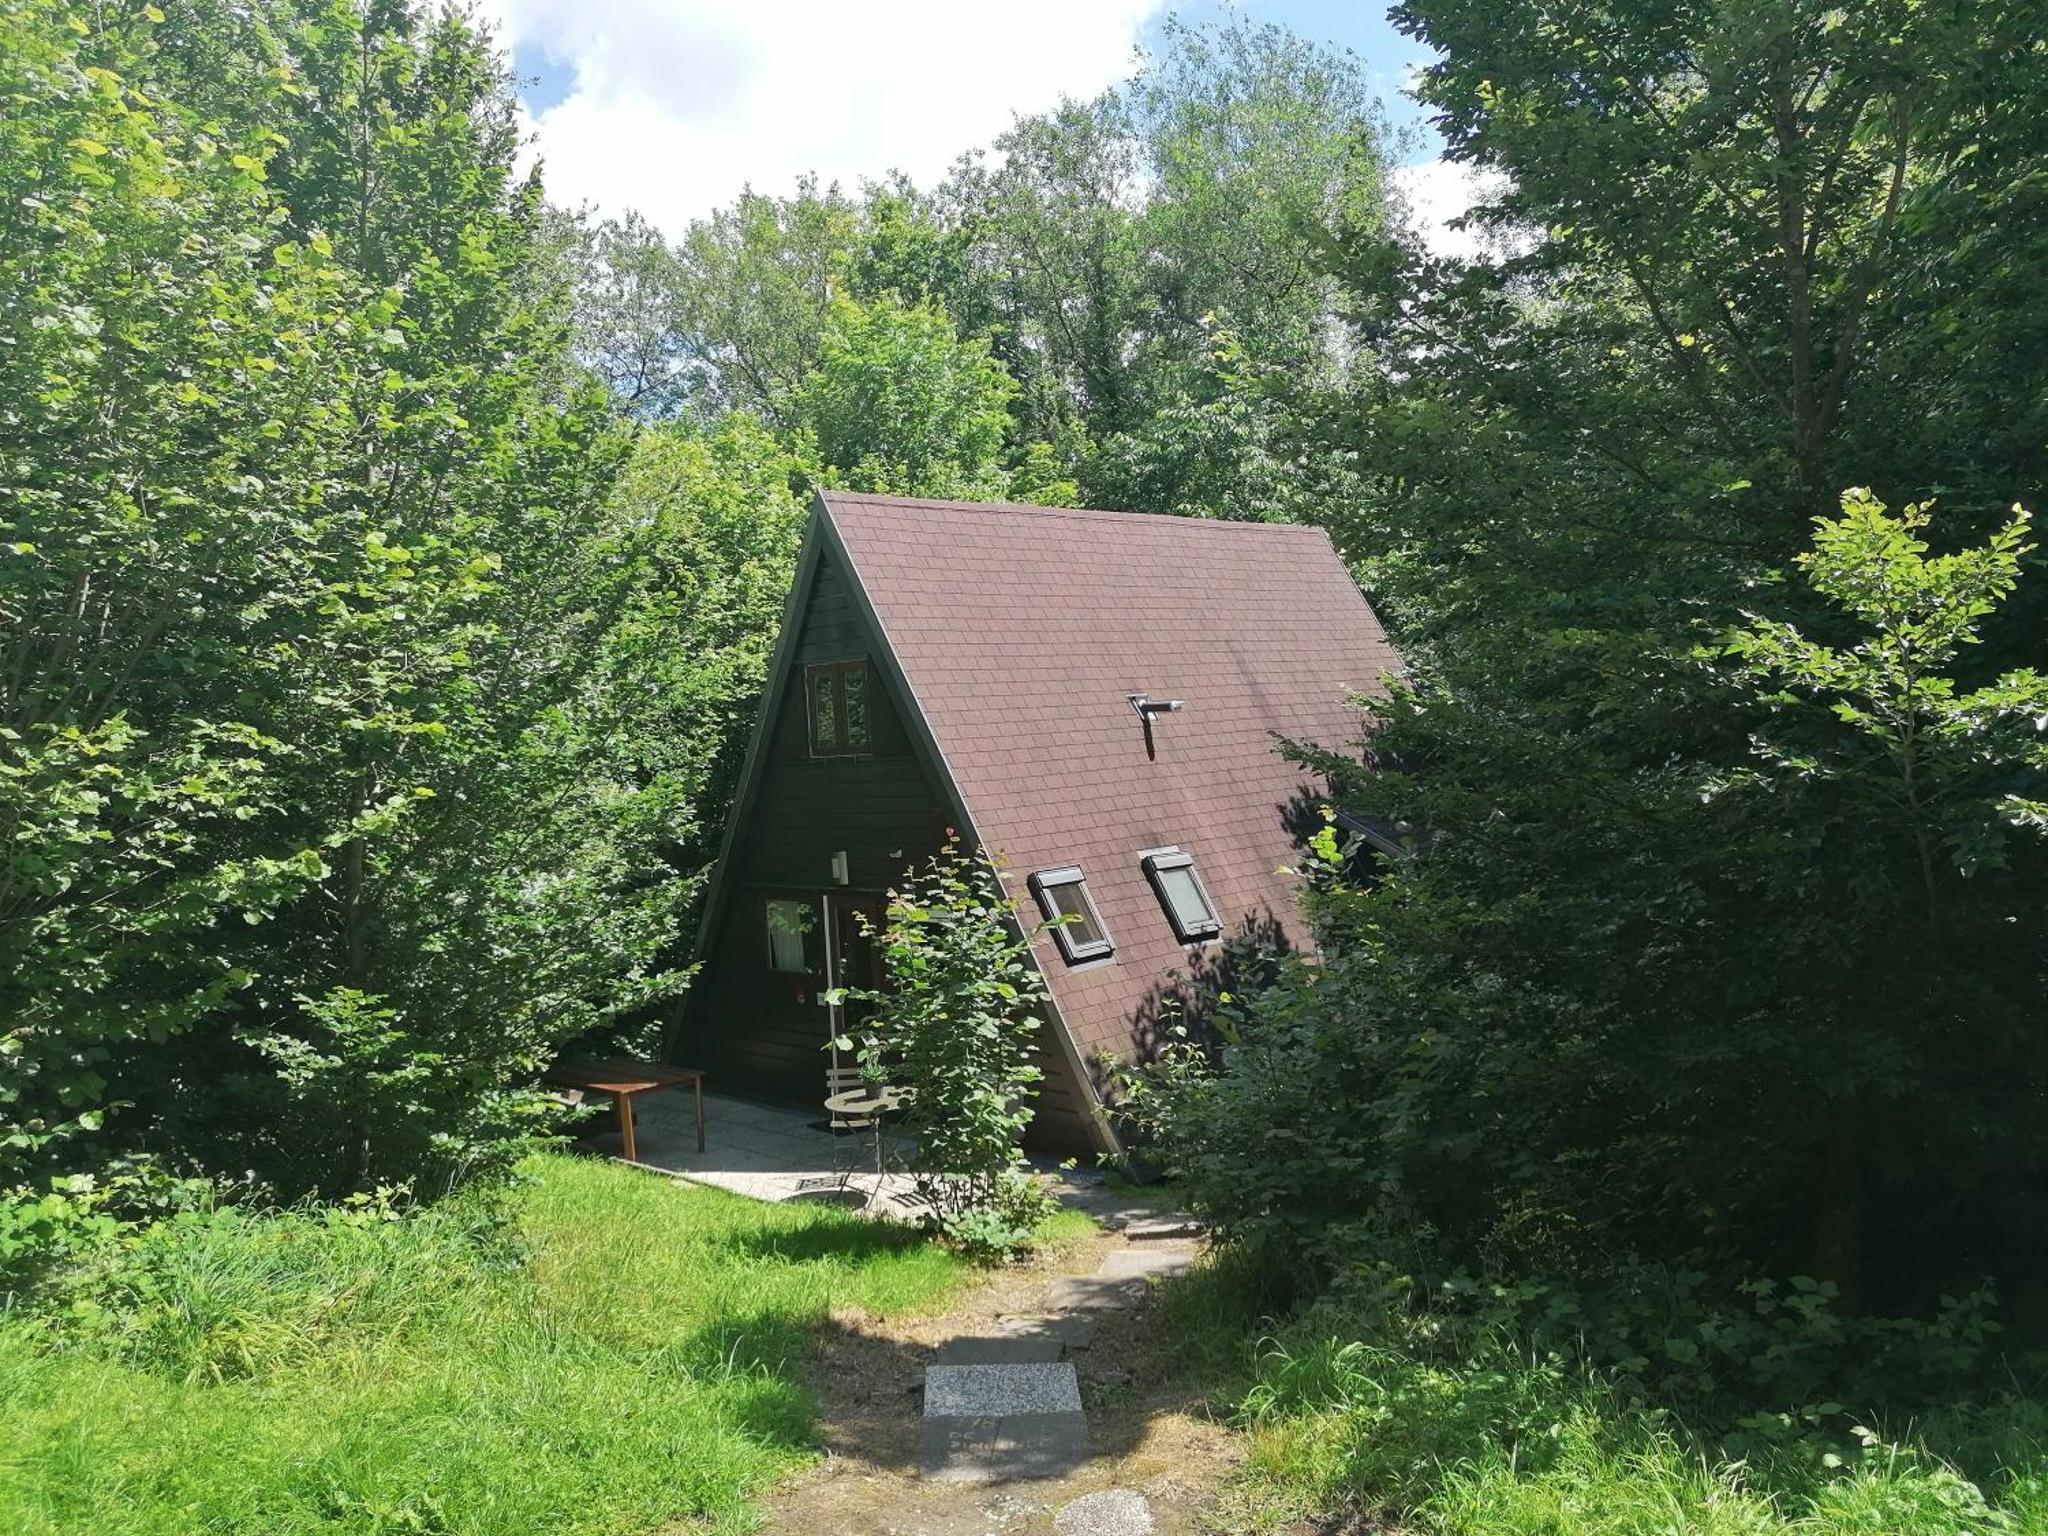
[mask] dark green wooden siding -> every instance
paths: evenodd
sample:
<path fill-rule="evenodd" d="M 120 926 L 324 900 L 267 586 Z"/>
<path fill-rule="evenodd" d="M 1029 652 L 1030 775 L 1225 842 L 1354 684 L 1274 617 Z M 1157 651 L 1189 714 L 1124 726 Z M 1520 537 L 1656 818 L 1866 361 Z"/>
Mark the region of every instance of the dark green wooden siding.
<path fill-rule="evenodd" d="M 769 970 L 764 905 L 771 898 L 884 892 L 909 868 L 940 850 L 952 819 L 935 773 L 929 770 L 878 665 L 871 674 L 869 711 L 873 751 L 863 756 L 814 759 L 809 752 L 804 677 L 805 664 L 875 656 L 880 639 L 870 634 L 844 571 L 829 556 L 821 558 L 802 614 L 793 665 L 783 688 L 746 819 L 736 831 L 711 945 L 686 1003 L 675 1059 L 704 1068 L 716 1088 L 795 1102 L 821 1101 L 825 1091 L 827 1011 L 816 999 L 824 978 Z M 1047 1026 L 1039 1057 L 1045 1075 L 1033 1141 L 1062 1151 L 1089 1151 L 1084 1112 Z M 836 850 L 848 854 L 846 885 L 835 884 L 830 864 Z"/>

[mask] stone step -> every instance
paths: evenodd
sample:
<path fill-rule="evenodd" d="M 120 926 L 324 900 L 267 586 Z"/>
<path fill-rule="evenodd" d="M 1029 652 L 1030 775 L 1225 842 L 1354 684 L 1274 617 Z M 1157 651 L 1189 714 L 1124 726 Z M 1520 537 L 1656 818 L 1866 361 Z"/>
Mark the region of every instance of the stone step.
<path fill-rule="evenodd" d="M 1063 1343 L 1058 1337 L 1044 1333 L 1020 1332 L 990 1336 L 963 1336 L 948 1340 L 939 1346 L 935 1362 L 941 1365 L 1053 1363 L 1061 1358 Z"/>
<path fill-rule="evenodd" d="M 1047 1310 L 1062 1311 L 1116 1310 L 1130 1307 L 1142 1300 L 1151 1281 L 1187 1271 L 1196 1261 L 1199 1249 L 1188 1243 L 1156 1242 L 1116 1249 L 1105 1255 L 1096 1273 L 1090 1276 L 1062 1276 L 1049 1284 L 1046 1294 Z"/>
<path fill-rule="evenodd" d="M 1076 1368 L 1066 1363 L 932 1365 L 926 1369 L 925 1416 L 930 1417 L 969 1417 L 1080 1410 Z"/>
<path fill-rule="evenodd" d="M 1207 1230 L 1196 1218 L 1182 1214 L 1162 1213 L 1157 1215 L 1128 1222 L 1119 1229 L 1126 1239 L 1132 1241 L 1161 1241 L 1198 1238 Z"/>
<path fill-rule="evenodd" d="M 921 1436 L 921 1467 L 926 1477 L 962 1481 L 1000 1481 L 1065 1475 L 1086 1460 L 1090 1449 L 1076 1373 L 1071 1363 L 941 1363 L 927 1368 Z"/>
<path fill-rule="evenodd" d="M 1156 1527 L 1149 1503 L 1142 1493 L 1129 1488 L 1113 1488 L 1082 1496 L 1061 1507 L 1056 1513 L 1054 1523 L 1058 1536 L 1150 1536 Z"/>
<path fill-rule="evenodd" d="M 1066 1350 L 1086 1350 L 1092 1346 L 1098 1329 L 1097 1319 L 1089 1313 L 1080 1312 L 1055 1315 L 1018 1315 L 1000 1317 L 995 1325 L 999 1336 L 1052 1339 Z"/>
<path fill-rule="evenodd" d="M 1044 1295 L 1048 1309 L 1071 1312 L 1127 1309 L 1143 1299 L 1149 1282 L 1143 1277 L 1110 1277 L 1094 1276 L 1062 1276 L 1050 1282 Z"/>
<path fill-rule="evenodd" d="M 1095 1277 L 1106 1280 L 1158 1279 L 1182 1273 L 1191 1268 L 1200 1254 L 1192 1244 L 1159 1241 L 1112 1251 L 1105 1255 Z"/>
<path fill-rule="evenodd" d="M 934 1481 L 993 1483 L 1068 1476 L 1088 1461 L 1091 1452 L 1085 1418 L 1079 1410 L 992 1416 L 925 1418 L 922 1422 L 920 1437 L 921 1474 Z"/>

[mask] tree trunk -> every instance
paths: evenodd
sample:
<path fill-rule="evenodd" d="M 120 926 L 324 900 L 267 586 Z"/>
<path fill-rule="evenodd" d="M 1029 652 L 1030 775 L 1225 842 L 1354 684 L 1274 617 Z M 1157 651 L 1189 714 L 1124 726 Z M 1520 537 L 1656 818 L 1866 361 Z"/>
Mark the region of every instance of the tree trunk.
<path fill-rule="evenodd" d="M 1862 1296 L 1860 1265 L 1860 1154 L 1858 1124 L 1860 1117 L 1858 1101 L 1853 1098 L 1836 1109 L 1822 1150 L 1816 1201 L 1812 1265 L 1816 1277 L 1836 1284 L 1845 1310 L 1853 1311 L 1860 1307 Z"/>

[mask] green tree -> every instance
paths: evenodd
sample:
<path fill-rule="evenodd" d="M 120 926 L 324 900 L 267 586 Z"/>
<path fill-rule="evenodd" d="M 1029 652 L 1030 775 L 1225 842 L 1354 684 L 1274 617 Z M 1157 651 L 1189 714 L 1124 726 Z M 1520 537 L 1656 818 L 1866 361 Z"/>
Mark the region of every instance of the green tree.
<path fill-rule="evenodd" d="M 277 140 L 263 129 L 237 139 L 147 87 L 165 20 L 147 8 L 110 19 L 52 0 L 0 13 L 0 183 L 18 191 L 0 212 L 0 324 L 11 358 L 0 393 L 0 991 L 0 1181 L 63 1151 L 58 1139 L 97 1129 L 113 1056 L 128 1047 L 160 1041 L 214 1015 L 249 976 L 217 933 L 266 919 L 324 873 L 318 826 L 254 838 L 252 824 L 291 818 L 282 776 L 295 748 L 254 700 L 292 686 L 290 637 L 324 629 L 336 559 L 348 560 L 351 534 L 327 509 L 347 488 L 348 442 L 361 428 L 354 400 L 396 352 L 391 299 L 350 283 L 325 238 L 279 230 L 263 167 Z M 384 601 L 392 567 L 368 561 L 358 580 L 364 603 Z"/>
<path fill-rule="evenodd" d="M 675 251 L 645 219 L 630 211 L 620 219 L 595 221 L 585 212 L 548 211 L 546 248 L 559 259 L 559 269 L 540 274 L 573 291 L 577 358 L 605 387 L 614 407 L 647 420 L 673 416 L 685 406 L 704 368 L 694 365 L 674 324 L 672 307 L 685 270 Z"/>
<path fill-rule="evenodd" d="M 620 710 L 615 727 L 636 783 L 661 786 L 656 836 L 664 856 L 694 885 L 714 860 L 781 620 L 809 510 L 808 498 L 797 493 L 809 469 L 759 421 L 736 411 L 705 430 L 678 424 L 642 433 L 614 491 L 615 515 L 646 526 L 634 538 L 646 566 L 616 629 L 607 637 L 599 696 Z M 678 951 L 688 951 L 688 932 L 677 932 Z"/>
<path fill-rule="evenodd" d="M 320 831 L 324 874 L 305 901 L 239 946 L 252 979 L 229 1012 L 168 1065 L 150 1055 L 134 1063 L 134 1095 L 182 1146 L 268 1172 L 287 1188 L 338 1189 L 453 1170 L 499 1154 L 540 1112 L 528 1085 L 556 1041 L 643 1007 L 677 984 L 664 961 L 686 887 L 649 844 L 613 701 L 597 693 L 600 663 L 644 565 L 645 527 L 604 511 L 626 447 L 599 393 L 578 385 L 567 365 L 566 295 L 532 282 L 543 253 L 539 190 L 512 175 L 518 136 L 502 65 L 484 38 L 456 15 L 426 18 L 407 5 L 318 4 L 276 15 L 298 89 L 278 93 L 287 128 L 270 180 L 291 223 L 330 232 L 337 258 L 366 287 L 392 293 L 394 364 L 363 383 L 342 484 L 325 504 L 352 542 L 327 579 L 326 631 L 313 646 L 293 637 L 293 686 L 263 701 L 264 728 L 294 746 L 284 777 L 288 819 Z"/>
<path fill-rule="evenodd" d="M 1164 48 L 1120 88 L 1018 123 L 986 156 L 973 152 L 928 190 L 897 174 L 863 186 L 857 195 L 809 182 L 782 199 L 751 193 L 693 226 L 672 250 L 635 220 L 585 229 L 568 242 L 579 272 L 581 351 L 610 377 L 660 372 L 665 384 L 650 395 L 627 388 L 643 415 L 681 408 L 701 421 L 741 407 L 788 433 L 801 426 L 803 393 L 847 319 L 836 307 L 943 311 L 962 346 L 986 344 L 1011 381 L 1003 448 L 1013 495 L 1201 515 L 1304 518 L 1320 501 L 1357 499 L 1350 458 L 1313 429 L 1320 391 L 1349 377 L 1351 357 L 1337 330 L 1341 293 L 1318 254 L 1327 229 L 1379 230 L 1391 142 L 1359 62 L 1272 28 L 1170 26 Z"/>
<path fill-rule="evenodd" d="M 19 355 L 0 417 L 5 613 L 0 989 L 8 1022 L 4 1179 L 138 1145 L 263 1174 L 286 1192 L 455 1174 L 500 1162 L 543 1109 L 532 1076 L 563 1038 L 631 1020 L 672 990 L 702 767 L 667 755 L 666 651 L 645 634 L 663 608 L 660 542 L 675 522 L 613 495 L 630 440 L 568 350 L 568 294 L 550 268 L 537 186 L 514 178 L 515 115 L 499 59 L 466 20 L 397 3 L 184 1 L 117 17 L 53 2 L 6 13 L 6 184 L 39 189 L 0 214 L 0 250 Z"/>
<path fill-rule="evenodd" d="M 811 434 L 828 480 L 849 489 L 954 498 L 999 497 L 1009 489 L 1003 461 L 1009 402 L 1016 388 L 983 339 L 959 340 L 945 312 L 931 305 L 909 306 L 886 296 L 866 306 L 844 297 L 833 302 L 821 341 L 819 365 L 791 396 L 790 416 Z"/>
<path fill-rule="evenodd" d="M 1951 1191 L 2020 1190 L 2040 1158 L 2035 1101 L 2045 1074 L 2032 1029 L 2040 953 L 2011 936 L 2040 892 L 2048 682 L 2027 667 L 1970 686 L 1957 675 L 2018 590 L 2028 522 L 2020 512 L 1985 544 L 1930 556 L 1924 506 L 1893 517 L 1866 492 L 1850 492 L 1799 562 L 1833 642 L 1787 620 L 1755 616 L 1697 653 L 1721 688 L 1721 708 L 1753 731 L 1753 750 L 1698 785 L 1700 813 L 1743 860 L 1796 852 L 1798 868 L 1758 868 L 1736 894 L 1763 907 L 1772 927 L 1727 924 L 1696 891 L 1674 888 L 1653 920 L 1734 970 L 1737 945 L 1849 956 L 1860 973 L 1829 1011 L 1802 1014 L 1746 1001 L 1749 983 L 1734 977 L 1682 1022 L 1701 1036 L 1679 1039 L 1578 982 L 1569 964 L 1538 967 L 1531 928 L 1586 946 L 1579 925 L 1618 914 L 1575 890 L 1490 891 L 1479 867 L 1523 834 L 1479 841 L 1464 823 L 1442 822 L 1422 855 L 1363 887 L 1344 883 L 1338 838 L 1320 839 L 1328 871 L 1311 902 L 1327 952 L 1224 1011 L 1213 1050 L 1180 1049 L 1139 1089 L 1138 1106 L 1195 1198 L 1237 1238 L 1293 1267 L 1395 1248 L 1447 1268 L 1477 1262 L 1601 1286 L 1640 1280 L 1630 1265 L 1644 1255 L 1735 1282 L 1743 1264 L 1820 1262 L 1853 1278 L 1862 1233 L 1947 1223 L 1947 1212 L 1821 1204 L 1840 1224 L 1798 1229 L 1831 1154 Z M 1644 944 L 1628 957 L 1645 970 L 1685 964 Z M 1683 1236 L 1651 1199 L 1683 1200 Z M 1667 833 L 1641 856 L 1665 857 L 1686 845 Z"/>
<path fill-rule="evenodd" d="M 1509 177 L 1490 217 L 1546 232 L 1532 267 L 1603 287 L 1630 302 L 1633 353 L 1666 377 L 1693 417 L 1754 471 L 1785 476 L 1801 513 L 1774 532 L 1786 544 L 1831 500 L 1862 381 L 1901 378 L 1896 361 L 1926 345 L 1920 327 L 1882 324 L 1900 306 L 1946 301 L 1946 279 L 1929 265 L 1947 254 L 1997 267 L 1939 220 L 2035 200 L 1999 186 L 2036 138 L 2003 104 L 2040 82 L 2040 19 L 2030 6 L 1888 1 L 1841 9 L 1799 0 L 1728 0 L 1675 13 L 1627 4 L 1596 21 L 1568 5 L 1504 6 L 1484 0 L 1412 0 L 1396 9 L 1399 23 L 1443 52 L 1421 87 L 1439 110 L 1452 155 Z"/>
<path fill-rule="evenodd" d="M 2011 1093 L 2048 1066 L 2017 1024 L 2043 979 L 2029 932 L 2048 874 L 2032 841 L 2006 842 L 2006 866 L 1972 874 L 1935 945 L 1916 914 L 1921 878 L 1845 780 L 1721 793 L 1787 716 L 1691 658 L 1756 609 L 1838 650 L 1854 626 L 1819 590 L 1784 579 L 1839 484 L 1942 488 L 1945 548 L 1986 543 L 2039 477 L 2040 317 L 2017 272 L 2048 240 L 2048 207 L 2032 189 L 2048 142 L 2009 102 L 2038 89 L 2047 54 L 2038 15 L 2018 6 L 1868 6 L 1845 12 L 1786 0 L 1608 8 L 1412 0 L 1397 16 L 1441 55 L 1422 80 L 1457 160 L 1504 173 L 1505 189 L 1480 217 L 1515 238 L 1480 262 L 1429 261 L 1363 225 L 1332 241 L 1357 343 L 1379 357 L 1327 394 L 1328 447 L 1353 455 L 1360 492 L 1319 509 L 1397 629 L 1414 683 L 1379 712 L 1370 764 L 1323 760 L 1352 807 L 1413 828 L 1422 854 L 1368 890 L 1320 901 L 1327 951 L 1345 958 L 1259 1012 L 1218 1091 L 1242 1096 L 1235 1145 L 1273 1148 L 1315 1102 L 1329 1106 L 1321 1161 L 1350 1175 L 1318 1183 L 1307 1157 L 1236 1169 L 1246 1190 L 1294 1189 L 1301 1241 L 1365 1218 L 1427 1231 L 1456 1260 L 1605 1274 L 1625 1255 L 1826 1275 L 1867 1305 L 1917 1309 L 1953 1280 L 2034 1270 L 2037 1257 L 2003 1237 L 2040 1178 Z M 2041 600 L 2023 584 L 1955 664 L 1959 695 L 2033 662 Z"/>
<path fill-rule="evenodd" d="M 996 143 L 1000 165 L 963 164 L 946 193 L 974 219 L 992 286 L 999 352 L 1020 380 L 1019 414 L 1026 435 L 1059 444 L 1080 427 L 1075 473 L 1088 504 L 1220 516 L 1303 516 L 1319 498 L 1350 494 L 1348 470 L 1300 420 L 1349 369 L 1334 340 L 1341 295 L 1317 254 L 1329 228 L 1380 229 L 1390 139 L 1359 62 L 1274 28 L 1233 23 L 1206 31 L 1170 21 L 1164 47 L 1123 84 L 1093 100 L 1022 120 Z"/>
<path fill-rule="evenodd" d="M 2045 825 L 2037 773 L 2048 765 L 2042 722 L 2048 721 L 2048 682 L 2032 667 L 2005 672 L 1980 687 L 1962 688 L 1953 673 L 1966 649 L 1981 644 L 1983 627 L 2012 596 L 2029 553 L 2030 516 L 2022 509 L 1984 545 L 1932 557 L 1924 535 L 1933 519 L 1931 504 L 1909 505 L 1895 517 L 1865 489 L 1845 493 L 1839 517 L 1818 521 L 1815 545 L 1796 562 L 1814 590 L 1853 621 L 1859 642 L 1851 648 L 1823 643 L 1789 622 L 1759 619 L 1730 637 L 1724 648 L 1737 676 L 1770 709 L 1770 722 L 1755 744 L 1764 766 L 1729 780 L 1729 787 L 1846 789 L 1831 812 L 1877 842 L 1894 841 L 1909 850 L 1926 922 L 1938 929 L 1955 880 L 2008 865 L 2006 844 L 2016 830 L 2037 834 Z M 1870 868 L 1888 861 L 1866 852 L 1857 861 Z"/>
<path fill-rule="evenodd" d="M 748 409 L 779 425 L 789 425 L 788 400 L 819 363 L 836 283 L 854 242 L 858 216 L 854 203 L 834 186 L 823 189 L 807 179 L 792 198 L 778 199 L 748 190 L 733 204 L 691 225 L 676 253 L 683 269 L 671 298 L 671 321 L 693 370 L 694 393 L 705 415 L 735 408 Z"/>
<path fill-rule="evenodd" d="M 2038 876 L 2048 781 L 2048 683 L 2032 666 L 2003 672 L 1971 687 L 1956 670 L 2018 586 L 2029 521 L 2021 509 L 1983 545 L 1931 557 L 1924 536 L 1931 510 L 1911 504 L 1895 518 L 1868 491 L 1850 491 L 1798 563 L 1812 589 L 1851 622 L 1846 644 L 1820 641 L 1792 622 L 1754 619 L 1724 645 L 1735 680 L 1753 695 L 1760 721 L 1753 743 L 1760 766 L 1731 773 L 1714 787 L 1721 793 L 1767 791 L 1790 802 L 1772 820 L 1799 828 L 1830 871 L 1823 930 L 1852 935 L 1863 975 L 1844 985 L 1848 1027 L 1822 1036 L 1839 1057 L 1821 1084 L 1832 1128 L 1821 1173 L 1833 1197 L 1822 1206 L 1815 1256 L 1827 1274 L 1858 1277 L 1864 1226 L 1862 1163 L 1904 1144 L 1954 1178 L 1979 1182 L 2038 1157 L 2034 1114 L 2000 1109 L 2015 1083 L 2040 1079 L 2030 1000 L 2039 984 L 2038 958 L 2008 934 L 2032 904 L 2028 881 L 2012 879 L 2015 860 Z"/>

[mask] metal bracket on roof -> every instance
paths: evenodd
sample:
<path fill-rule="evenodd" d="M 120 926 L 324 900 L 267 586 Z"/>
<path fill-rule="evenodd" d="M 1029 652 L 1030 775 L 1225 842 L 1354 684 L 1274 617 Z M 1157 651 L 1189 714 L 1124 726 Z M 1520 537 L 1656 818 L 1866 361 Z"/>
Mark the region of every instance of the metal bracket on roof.
<path fill-rule="evenodd" d="M 1156 747 L 1153 734 L 1153 719 L 1160 714 L 1179 712 L 1185 707 L 1182 700 L 1153 701 L 1146 693 L 1132 693 L 1127 695 L 1127 700 L 1142 722 L 1147 760 L 1156 760 Z"/>

